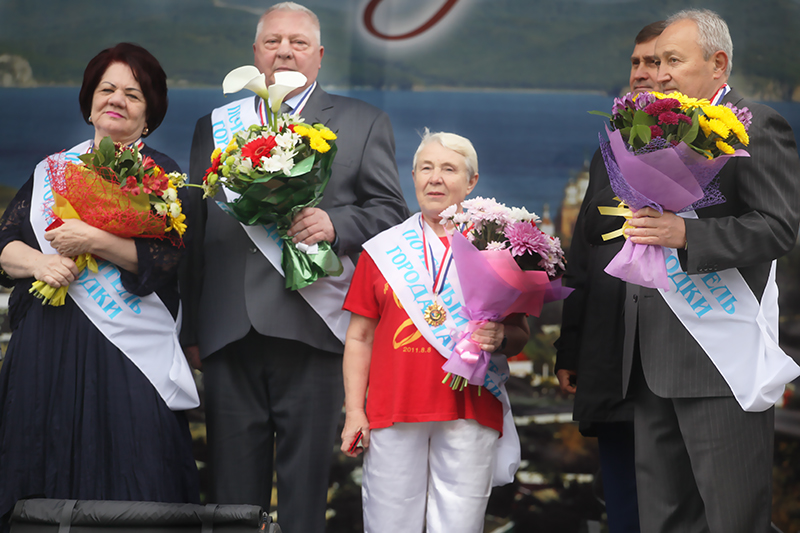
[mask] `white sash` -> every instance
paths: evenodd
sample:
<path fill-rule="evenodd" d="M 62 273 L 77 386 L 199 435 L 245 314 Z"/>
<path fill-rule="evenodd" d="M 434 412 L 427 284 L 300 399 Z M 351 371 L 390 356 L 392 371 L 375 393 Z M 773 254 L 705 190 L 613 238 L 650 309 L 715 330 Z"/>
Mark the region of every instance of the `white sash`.
<path fill-rule="evenodd" d="M 99 331 L 137 366 L 152 384 L 171 410 L 192 409 L 200 404 L 193 376 L 179 343 L 178 336 L 181 314 L 179 310 L 177 322 L 156 294 L 140 297 L 127 292 L 121 284 L 121 274 L 118 268 L 108 261 L 98 261 L 99 272 L 95 274 L 86 267 L 77 280 L 69 285 L 68 294 Z M 44 238 L 45 230 L 52 221 L 53 192 L 50 186 L 50 167 L 45 159 L 35 168 L 30 214 L 31 223 L 41 250 L 45 255 L 57 253 Z M 78 156 L 85 154 L 91 145 L 91 141 L 87 141 L 62 154 L 57 154 L 51 157 L 78 163 Z"/>
<path fill-rule="evenodd" d="M 449 358 L 456 344 L 450 333 L 463 328 L 469 320 L 460 312 L 464 304 L 456 264 L 449 271 L 439 299 L 447 310 L 446 322 L 434 329 L 424 319 L 424 311 L 433 301 L 432 280 L 425 264 L 420 215 L 416 214 L 400 224 L 388 229 L 366 242 L 362 247 L 368 252 L 401 303 L 409 317 L 425 339 L 445 358 Z M 520 462 L 520 444 L 510 407 L 510 402 L 505 389 L 505 383 L 509 376 L 509 366 L 505 356 L 493 355 L 485 380 L 484 387 L 501 401 L 503 408 L 503 435 L 494 447 L 493 485 L 502 485 L 512 482 Z M 426 241 L 433 249 L 433 258 L 444 256 L 445 246 L 425 222 Z"/>
<path fill-rule="evenodd" d="M 772 261 L 769 277 L 760 303 L 736 268 L 705 274 L 687 275 L 681 268 L 675 249 L 664 248 L 667 273 L 675 290 L 659 292 L 677 317 L 707 354 L 730 387 L 738 402 L 745 411 L 760 412 L 772 407 L 783 395 L 785 384 L 800 376 L 800 367 L 778 346 L 778 288 L 775 281 L 776 261 Z M 689 218 L 697 218 L 693 211 L 680 215 Z"/>
<path fill-rule="evenodd" d="M 350 313 L 341 309 L 354 271 L 354 264 L 348 256 L 339 256 L 343 266 L 343 273 L 336 277 L 326 276 L 297 291 L 323 320 L 337 338 L 344 344 L 347 329 L 350 319 Z M 214 143 L 216 147 L 224 150 L 235 133 L 254 124 L 261 124 L 255 109 L 254 97 L 248 97 L 214 110 L 211 116 Z M 284 277 L 281 262 L 283 241 L 280 237 L 275 224 L 250 226 L 240 223 L 250 239 L 278 272 Z M 227 202 L 233 202 L 239 195 L 223 187 Z M 222 210 L 229 212 L 229 208 L 220 202 L 216 202 Z"/>

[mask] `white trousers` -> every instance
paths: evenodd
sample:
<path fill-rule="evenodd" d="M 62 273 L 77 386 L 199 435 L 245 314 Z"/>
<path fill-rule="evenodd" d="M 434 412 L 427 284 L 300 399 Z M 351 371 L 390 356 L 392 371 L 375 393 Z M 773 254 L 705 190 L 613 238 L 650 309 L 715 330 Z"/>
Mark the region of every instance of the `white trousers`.
<path fill-rule="evenodd" d="M 498 439 L 498 432 L 470 420 L 459 419 L 451 421 L 415 423 L 397 423 L 390 427 L 373 430 L 370 434 L 370 444 L 364 455 L 362 491 L 364 526 L 365 533 L 421 533 L 427 524 L 427 533 L 482 533 L 484 516 L 491 490 L 493 447 Z"/>

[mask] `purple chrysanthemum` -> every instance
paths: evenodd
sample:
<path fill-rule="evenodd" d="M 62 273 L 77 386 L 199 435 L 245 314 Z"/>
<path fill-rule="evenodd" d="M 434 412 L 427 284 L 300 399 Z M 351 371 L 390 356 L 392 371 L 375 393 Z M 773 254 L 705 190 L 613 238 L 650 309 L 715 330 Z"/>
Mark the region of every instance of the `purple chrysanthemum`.
<path fill-rule="evenodd" d="M 543 258 L 547 258 L 550 251 L 549 237 L 532 224 L 527 222 L 516 222 L 506 227 L 505 231 L 505 235 L 509 242 L 511 252 L 514 257 L 526 254 L 538 254 Z"/>

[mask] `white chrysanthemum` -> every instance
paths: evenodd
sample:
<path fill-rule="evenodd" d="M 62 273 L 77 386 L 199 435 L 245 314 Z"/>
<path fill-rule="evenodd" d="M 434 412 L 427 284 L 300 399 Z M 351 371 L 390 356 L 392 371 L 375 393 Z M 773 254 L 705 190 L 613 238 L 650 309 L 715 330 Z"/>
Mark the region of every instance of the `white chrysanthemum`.
<path fill-rule="evenodd" d="M 162 198 L 167 202 L 173 202 L 178 199 L 177 198 L 177 189 L 167 188 L 168 189 L 164 191 Z"/>
<path fill-rule="evenodd" d="M 244 158 L 240 162 L 236 168 L 236 171 L 241 174 L 248 174 L 253 171 L 252 161 L 248 158 Z"/>
<path fill-rule="evenodd" d="M 264 172 L 273 173 L 281 171 L 282 166 L 279 157 L 275 156 L 272 156 L 267 158 L 262 158 L 261 163 L 258 168 Z"/>
<path fill-rule="evenodd" d="M 169 204 L 169 209 L 170 215 L 171 217 L 176 218 L 181 215 L 181 207 L 179 203 L 175 202 Z"/>
<path fill-rule="evenodd" d="M 534 213 L 530 213 L 524 208 L 511 207 L 510 212 L 511 218 L 516 221 L 527 222 L 533 222 L 535 223 L 540 221 L 540 218 Z"/>
<path fill-rule="evenodd" d="M 300 141 L 300 136 L 294 133 L 290 130 L 286 130 L 285 132 L 275 136 L 275 141 L 277 144 L 277 146 L 283 149 L 290 149 L 295 147 Z"/>
<path fill-rule="evenodd" d="M 277 172 L 281 172 L 288 174 L 292 169 L 294 165 L 293 157 L 295 152 L 287 152 L 280 150 L 275 150 L 271 157 L 263 159 L 259 168 L 266 172 L 272 173 Z"/>
<path fill-rule="evenodd" d="M 177 172 L 172 172 L 167 175 L 168 179 L 178 188 L 185 187 L 187 179 L 186 174 Z"/>
<path fill-rule="evenodd" d="M 511 211 L 503 204 L 498 202 L 493 198 L 476 197 L 476 198 L 463 202 L 462 205 L 469 214 L 470 221 L 475 224 L 477 232 L 483 227 L 486 222 L 493 222 L 502 228 L 513 222 L 511 215 Z"/>
<path fill-rule="evenodd" d="M 156 203 L 155 205 L 154 203 L 154 208 L 157 214 L 161 216 L 166 215 L 168 211 L 168 204 L 164 203 Z"/>
<path fill-rule="evenodd" d="M 476 197 L 472 199 L 466 200 L 462 203 L 463 208 L 470 211 L 484 211 L 496 209 L 499 206 L 505 207 L 504 205 L 499 203 L 493 198 Z"/>
<path fill-rule="evenodd" d="M 453 218 L 453 222 L 456 224 L 465 224 L 469 223 L 470 219 L 468 213 L 461 211 L 463 212 L 456 213 Z"/>
<path fill-rule="evenodd" d="M 440 224 L 444 225 L 449 221 L 453 219 L 458 209 L 458 204 L 453 204 L 442 211 L 439 216 L 441 217 Z"/>
<path fill-rule="evenodd" d="M 294 162 L 293 158 L 296 153 L 295 151 L 284 151 L 274 156 L 280 163 L 282 172 L 288 175 L 294 167 Z"/>
<path fill-rule="evenodd" d="M 486 248 L 487 250 L 496 251 L 500 251 L 505 249 L 506 247 L 506 243 L 504 242 L 492 241 L 487 243 L 487 247 Z"/>

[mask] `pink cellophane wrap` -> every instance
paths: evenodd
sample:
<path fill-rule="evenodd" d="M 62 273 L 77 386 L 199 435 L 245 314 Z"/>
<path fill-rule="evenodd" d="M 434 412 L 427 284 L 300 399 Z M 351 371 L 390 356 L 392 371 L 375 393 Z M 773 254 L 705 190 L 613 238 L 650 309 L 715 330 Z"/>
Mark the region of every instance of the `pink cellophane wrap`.
<path fill-rule="evenodd" d="M 551 283 L 544 271 L 522 271 L 514 260 L 509 250 L 497 251 L 478 251 L 460 232 L 455 232 L 451 239 L 452 254 L 458 273 L 465 305 L 465 316 L 470 320 L 465 331 L 453 336 L 457 346 L 443 367 L 445 371 L 464 378 L 472 385 L 483 385 L 491 356 L 471 340 L 471 334 L 487 321 L 500 321 L 512 313 L 523 313 L 538 316 L 544 303 L 565 298 L 571 290 L 561 286 L 560 280 Z"/>
<path fill-rule="evenodd" d="M 663 247 L 650 245 L 637 245 L 626 239 L 622 248 L 609 263 L 605 269 L 606 273 L 631 283 L 645 287 L 662 289 L 668 291 L 669 287 Z"/>
<path fill-rule="evenodd" d="M 682 142 L 674 147 L 636 153 L 630 152 L 619 131 L 610 132 L 606 126 L 609 144 L 603 154 L 612 188 L 617 196 L 633 210 L 651 207 L 660 212 L 666 210 L 678 213 L 725 202 L 713 180 L 730 157 L 750 157 L 746 150 L 737 150 L 732 155 L 722 155 L 710 160 Z M 646 287 L 670 290 L 661 246 L 639 245 L 627 241 L 622 249 L 606 267 L 605 272 L 622 280 Z"/>

